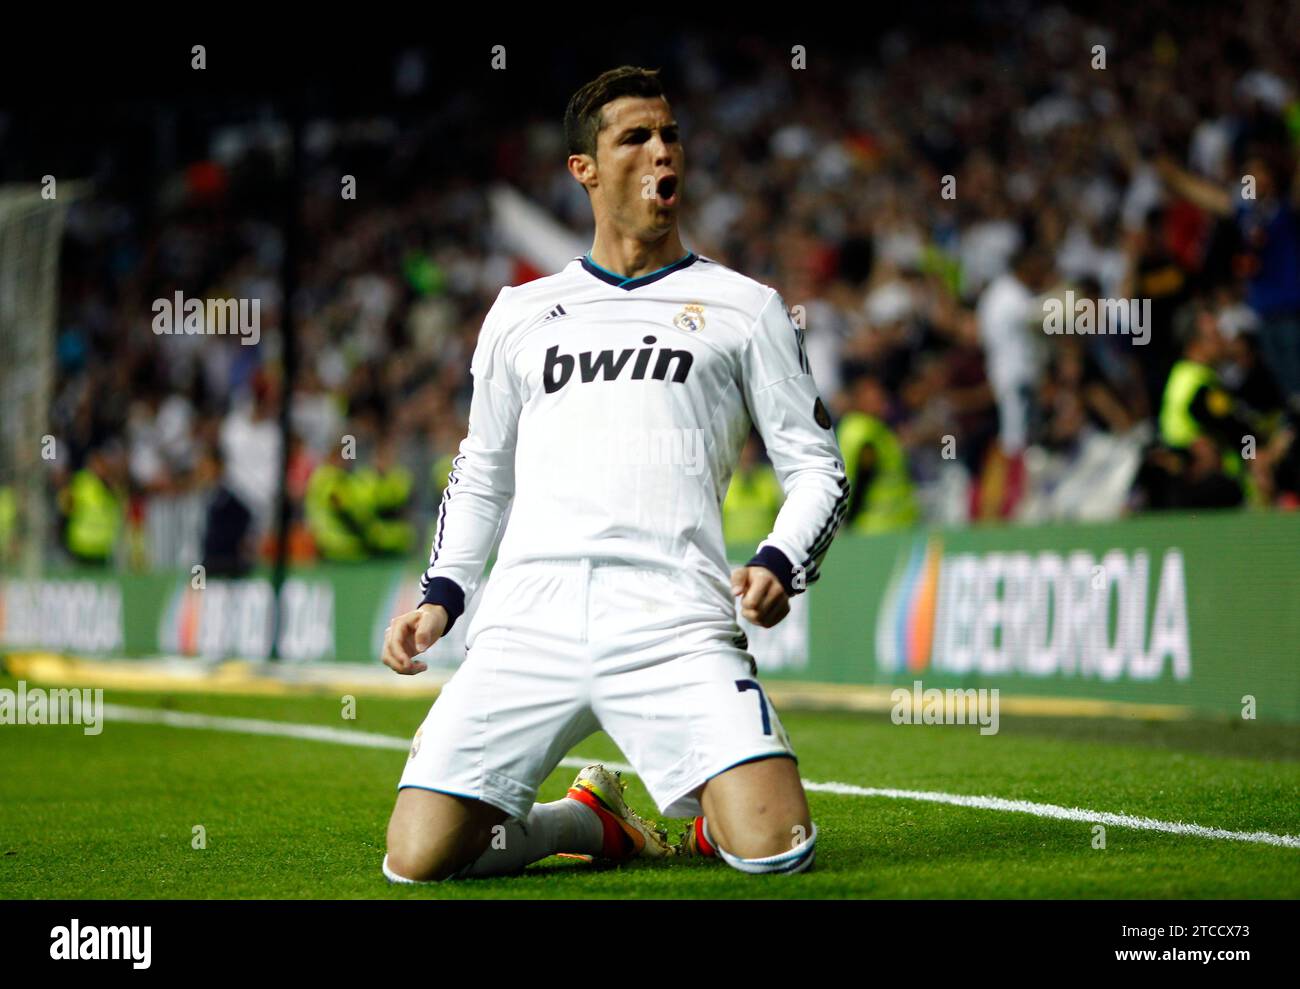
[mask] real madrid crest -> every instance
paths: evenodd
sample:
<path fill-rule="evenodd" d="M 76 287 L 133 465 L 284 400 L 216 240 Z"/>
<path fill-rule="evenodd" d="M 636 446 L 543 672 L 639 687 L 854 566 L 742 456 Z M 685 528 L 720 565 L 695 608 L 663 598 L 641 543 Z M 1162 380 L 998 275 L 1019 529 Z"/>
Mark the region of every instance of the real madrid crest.
<path fill-rule="evenodd" d="M 414 737 L 410 752 L 409 758 L 414 758 L 419 751 L 423 730 L 423 725 L 421 725 Z"/>
<path fill-rule="evenodd" d="M 673 323 L 678 329 L 692 333 L 702 331 L 705 325 L 705 321 L 702 304 L 686 304 L 684 309 L 674 317 Z"/>

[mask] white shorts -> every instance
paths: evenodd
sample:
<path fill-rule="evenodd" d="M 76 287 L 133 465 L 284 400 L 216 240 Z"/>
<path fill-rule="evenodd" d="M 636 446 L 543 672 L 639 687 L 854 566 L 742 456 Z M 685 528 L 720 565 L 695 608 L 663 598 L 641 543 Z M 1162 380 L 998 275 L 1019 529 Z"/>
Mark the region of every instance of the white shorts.
<path fill-rule="evenodd" d="M 728 589 L 684 574 L 584 559 L 525 563 L 493 570 L 467 636 L 468 656 L 446 685 L 416 735 L 399 787 L 418 787 L 482 800 L 518 818 L 526 818 L 541 783 L 576 744 L 602 728 L 612 737 L 667 818 L 702 814 L 695 792 L 704 782 L 737 764 L 769 756 L 795 757 L 784 729 L 756 678 L 756 667 L 738 627 Z"/>

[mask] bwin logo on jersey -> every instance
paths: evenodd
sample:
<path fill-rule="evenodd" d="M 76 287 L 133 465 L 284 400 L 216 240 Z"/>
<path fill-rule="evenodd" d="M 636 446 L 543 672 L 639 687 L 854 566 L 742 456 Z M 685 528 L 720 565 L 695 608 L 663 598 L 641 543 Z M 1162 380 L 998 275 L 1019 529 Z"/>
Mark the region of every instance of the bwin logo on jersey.
<path fill-rule="evenodd" d="M 632 380 L 645 380 L 654 351 L 653 346 L 639 350 L 623 349 L 616 358 L 613 350 L 580 353 L 575 356 L 559 353 L 559 346 L 552 346 L 546 352 L 543 374 L 544 390 L 549 394 L 558 391 L 567 384 L 577 366 L 583 384 L 598 380 L 612 381 L 619 378 L 628 362 L 635 355 L 631 376 Z M 650 377 L 654 380 L 667 380 L 671 368 L 673 383 L 685 383 L 693 362 L 693 354 L 689 351 L 664 347 L 659 349 L 657 359 Z M 642 342 L 650 346 L 657 342 L 655 336 L 645 336 Z"/>

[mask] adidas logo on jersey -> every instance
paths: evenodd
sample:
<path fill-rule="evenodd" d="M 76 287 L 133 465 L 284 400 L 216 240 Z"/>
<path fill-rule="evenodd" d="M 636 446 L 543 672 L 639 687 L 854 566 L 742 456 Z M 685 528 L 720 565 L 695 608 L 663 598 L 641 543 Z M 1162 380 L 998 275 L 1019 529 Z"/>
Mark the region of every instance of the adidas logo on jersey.
<path fill-rule="evenodd" d="M 544 390 L 549 394 L 558 391 L 566 385 L 577 368 L 580 375 L 580 383 L 588 383 L 598 379 L 608 381 L 619 379 L 628 363 L 635 356 L 631 373 L 631 380 L 644 380 L 655 352 L 653 346 L 638 350 L 624 349 L 615 358 L 615 351 L 583 352 L 576 355 L 560 354 L 558 346 L 552 346 L 546 352 L 543 374 Z M 667 380 L 671 369 L 673 383 L 685 383 L 693 362 L 693 355 L 690 351 L 661 347 L 650 376 L 654 380 Z M 657 342 L 654 336 L 645 336 L 642 343 L 653 344 Z"/>
<path fill-rule="evenodd" d="M 542 320 L 543 323 L 569 315 L 562 306 L 562 305 L 558 305 L 550 310 Z"/>

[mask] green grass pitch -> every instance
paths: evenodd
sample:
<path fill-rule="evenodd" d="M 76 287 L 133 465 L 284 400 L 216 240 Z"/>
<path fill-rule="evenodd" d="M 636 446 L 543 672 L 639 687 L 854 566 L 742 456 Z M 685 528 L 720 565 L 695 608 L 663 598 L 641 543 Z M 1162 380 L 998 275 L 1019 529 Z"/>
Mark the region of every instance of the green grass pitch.
<path fill-rule="evenodd" d="M 819 832 L 817 865 L 808 874 L 779 877 L 744 876 L 715 861 L 640 862 L 602 867 L 557 857 L 534 864 L 519 876 L 414 887 L 390 887 L 379 872 L 385 828 L 405 756 L 402 751 L 109 720 L 99 737 L 74 726 L 0 726 L 0 898 L 926 898 L 1295 898 L 1300 895 L 1300 849 L 1107 826 L 1104 849 L 1094 848 L 1093 824 L 898 798 L 809 793 Z M 894 726 L 886 713 L 874 714 L 783 712 L 805 780 L 1027 800 L 1239 831 L 1300 835 L 1300 731 L 1259 723 L 1168 723 L 1002 717 L 1000 734 L 982 737 L 975 726 Z M 108 703 L 320 725 L 410 738 L 429 701 L 357 698 L 355 720 L 343 720 L 340 699 L 330 696 L 247 697 L 105 691 Z M 622 761 L 610 739 L 597 734 L 577 747 L 577 756 Z M 575 771 L 558 768 L 541 789 L 543 801 L 561 797 Z M 639 780 L 631 776 L 628 793 L 634 807 L 651 817 L 655 810 Z M 206 831 L 206 849 L 192 848 L 193 827 Z"/>

